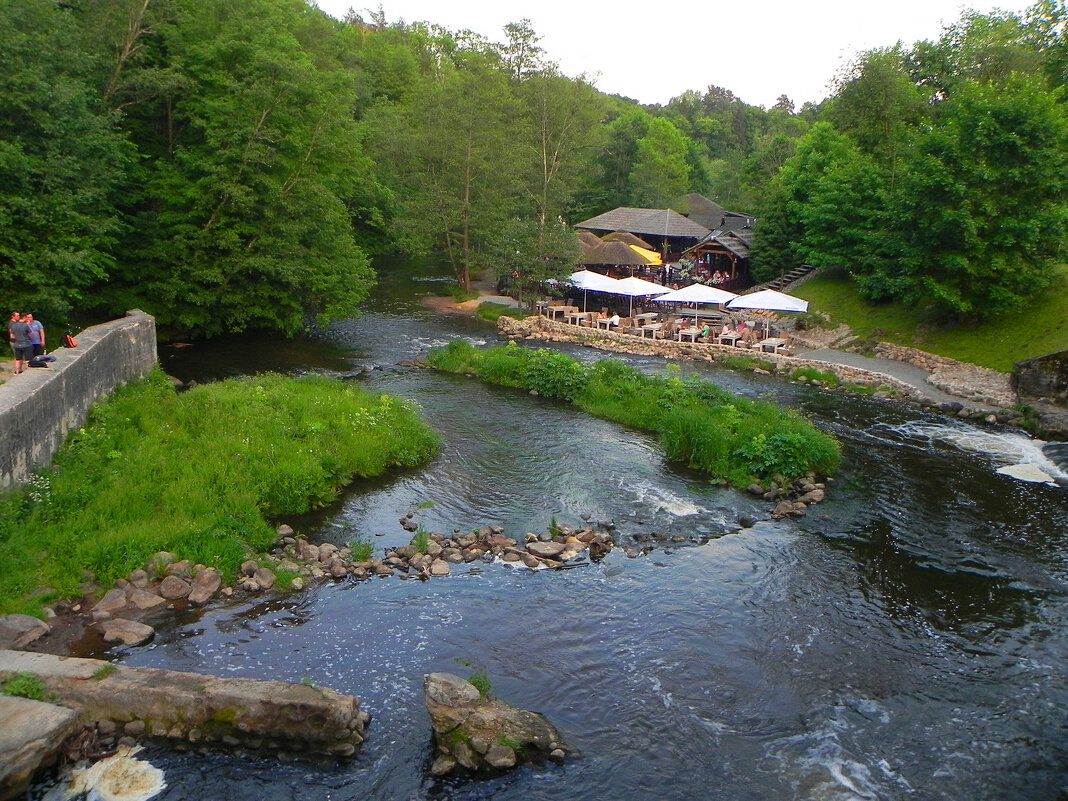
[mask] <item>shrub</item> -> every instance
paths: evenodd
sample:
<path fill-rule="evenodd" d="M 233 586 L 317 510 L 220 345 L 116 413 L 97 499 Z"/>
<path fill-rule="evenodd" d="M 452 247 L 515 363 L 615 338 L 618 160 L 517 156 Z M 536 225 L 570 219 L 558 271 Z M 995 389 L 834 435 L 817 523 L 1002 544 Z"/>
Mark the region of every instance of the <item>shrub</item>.
<path fill-rule="evenodd" d="M 469 681 L 479 692 L 483 698 L 490 698 L 492 691 L 492 684 L 488 676 L 486 669 L 480 667 L 474 671 Z"/>
<path fill-rule="evenodd" d="M 24 698 L 43 702 L 50 700 L 50 695 L 41 679 L 32 673 L 16 673 L 5 680 L 0 688 L 0 694 L 7 696 Z"/>
<path fill-rule="evenodd" d="M 537 391 L 543 397 L 559 399 L 570 402 L 582 393 L 588 381 L 588 377 L 582 365 L 564 354 L 545 350 L 538 350 L 533 353 L 526 366 L 524 377 L 526 388 Z"/>
<path fill-rule="evenodd" d="M 353 562 L 365 562 L 370 561 L 373 555 L 374 547 L 372 542 L 364 539 L 358 539 L 348 544 Z"/>
<path fill-rule="evenodd" d="M 588 368 L 563 354 L 541 350 L 533 351 L 514 345 L 477 350 L 468 344 L 452 344 L 431 353 L 427 360 L 438 369 L 475 373 L 487 382 L 537 391 L 544 396 L 570 401 L 590 414 L 628 426 L 657 433 L 667 457 L 741 487 L 780 474 L 790 480 L 811 472 L 826 475 L 836 470 L 840 457 L 838 443 L 791 411 L 766 403 L 740 398 L 695 376 L 685 379 L 669 370 L 667 376 L 648 376 L 616 360 L 604 360 Z M 761 364 L 756 359 L 745 359 L 746 366 Z"/>

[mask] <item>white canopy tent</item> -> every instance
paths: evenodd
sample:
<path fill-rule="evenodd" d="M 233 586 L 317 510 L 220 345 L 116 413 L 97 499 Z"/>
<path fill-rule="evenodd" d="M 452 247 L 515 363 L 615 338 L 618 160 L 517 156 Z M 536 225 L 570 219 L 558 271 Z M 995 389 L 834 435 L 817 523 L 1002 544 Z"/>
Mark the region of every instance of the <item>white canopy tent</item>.
<path fill-rule="evenodd" d="M 617 285 L 621 282 L 608 276 L 588 270 L 580 270 L 570 275 L 566 281 L 574 286 L 583 290 L 583 311 L 586 311 L 586 292 L 591 291 L 618 294 Z"/>
<path fill-rule="evenodd" d="M 741 309 L 746 309 L 802 313 L 808 310 L 808 301 L 770 289 L 766 289 L 749 294 L 739 296 L 727 303 L 727 308 L 732 310 Z M 765 335 L 770 323 L 765 319 Z"/>
<path fill-rule="evenodd" d="M 672 291 L 652 299 L 657 302 L 675 302 L 701 304 L 722 304 L 740 296 L 728 291 L 698 283 L 696 283 L 681 289 Z"/>
<path fill-rule="evenodd" d="M 615 281 L 616 287 L 613 291 L 618 294 L 630 296 L 630 316 L 633 316 L 633 297 L 644 297 L 662 294 L 667 288 L 659 284 L 636 277 L 632 276 Z"/>

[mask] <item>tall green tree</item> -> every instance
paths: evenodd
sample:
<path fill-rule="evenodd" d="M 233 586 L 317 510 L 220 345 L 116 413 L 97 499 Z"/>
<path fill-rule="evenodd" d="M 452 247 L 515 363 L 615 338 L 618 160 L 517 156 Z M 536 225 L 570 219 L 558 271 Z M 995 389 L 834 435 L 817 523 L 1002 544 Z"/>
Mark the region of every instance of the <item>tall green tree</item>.
<path fill-rule="evenodd" d="M 550 280 L 560 280 L 573 272 L 581 257 L 581 250 L 575 231 L 560 219 L 551 220 L 545 225 L 534 219 L 517 217 L 508 221 L 497 230 L 487 246 L 498 278 L 506 282 L 516 291 L 518 300 L 526 303 L 532 312 L 537 298 L 545 294 L 545 283 Z"/>
<path fill-rule="evenodd" d="M 85 300 L 91 288 L 108 277 L 115 262 L 115 245 L 123 223 L 115 205 L 134 153 L 117 129 L 117 117 L 102 106 L 93 78 L 93 58 L 83 49 L 78 22 L 71 11 L 54 2 L 14 2 L 0 4 L 0 292 L 11 306 L 29 309 L 46 321 L 66 319 L 72 308 Z"/>
<path fill-rule="evenodd" d="M 352 77 L 325 53 L 308 50 L 312 26 L 322 26 L 322 14 L 294 0 L 175 0 L 174 22 L 157 31 L 154 59 L 181 73 L 181 89 L 137 109 L 145 123 L 140 129 L 142 151 L 159 155 L 144 168 L 142 190 L 129 207 L 131 230 L 124 243 L 124 260 L 104 295 L 112 310 L 135 304 L 153 313 L 164 328 L 210 335 L 253 328 L 269 328 L 291 333 L 301 328 L 311 313 L 323 319 L 353 314 L 374 281 L 368 260 L 355 241 L 348 202 L 359 195 L 358 187 L 367 169 L 352 116 Z"/>
<path fill-rule="evenodd" d="M 1068 219 L 1068 123 L 1061 91 L 1047 90 L 1044 76 L 1016 74 L 993 85 L 964 79 L 938 110 L 938 125 L 918 135 L 907 170 L 894 197 L 894 217 L 902 253 L 901 265 L 909 281 L 906 299 L 929 306 L 939 314 L 980 318 L 1007 312 L 1050 284 L 1053 263 L 1064 257 Z"/>
<path fill-rule="evenodd" d="M 405 247 L 413 252 L 444 251 L 460 284 L 469 289 L 473 271 L 484 265 L 484 245 L 517 208 L 516 159 L 508 154 L 515 139 L 516 111 L 507 76 L 493 53 L 471 48 L 458 50 L 451 61 L 445 61 L 415 88 L 405 103 L 376 109 L 367 122 L 377 160 L 388 169 L 398 198 L 397 230 Z"/>
<path fill-rule="evenodd" d="M 636 158 L 629 177 L 633 205 L 642 207 L 665 208 L 676 198 L 689 190 L 691 185 L 691 169 L 688 159 L 690 152 L 688 141 L 669 120 L 659 118 L 651 120 L 647 134 L 638 140 Z"/>

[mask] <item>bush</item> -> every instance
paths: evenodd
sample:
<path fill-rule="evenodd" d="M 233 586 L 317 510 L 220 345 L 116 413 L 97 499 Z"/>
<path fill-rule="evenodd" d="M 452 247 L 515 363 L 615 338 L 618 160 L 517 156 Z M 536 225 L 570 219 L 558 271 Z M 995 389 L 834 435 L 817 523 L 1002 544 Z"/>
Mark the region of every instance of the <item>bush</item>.
<path fill-rule="evenodd" d="M 794 480 L 811 472 L 827 476 L 837 468 L 840 458 L 838 443 L 790 410 L 737 397 L 695 376 L 684 380 L 677 375 L 649 376 L 616 360 L 604 360 L 588 368 L 563 354 L 542 350 L 533 351 L 514 345 L 478 350 L 468 344 L 452 344 L 429 355 L 430 365 L 455 372 L 472 372 L 491 383 L 537 391 L 544 396 L 569 401 L 590 414 L 628 426 L 657 433 L 668 458 L 740 487 L 778 475 Z"/>

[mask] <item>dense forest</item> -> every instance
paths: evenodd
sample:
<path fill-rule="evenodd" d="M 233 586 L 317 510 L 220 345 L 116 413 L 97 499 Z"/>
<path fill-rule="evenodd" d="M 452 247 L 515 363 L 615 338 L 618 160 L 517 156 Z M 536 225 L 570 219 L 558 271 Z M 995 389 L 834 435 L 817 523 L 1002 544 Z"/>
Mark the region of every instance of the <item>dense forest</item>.
<path fill-rule="evenodd" d="M 979 318 L 1011 310 L 1048 285 L 1054 265 L 1064 257 L 1068 216 L 1068 11 L 1063 0 L 1041 0 L 1024 15 L 967 13 L 936 40 L 865 52 L 840 76 L 831 99 L 799 109 L 784 95 L 771 110 L 749 105 L 721 86 L 689 91 L 659 107 L 601 94 L 584 78 L 561 75 L 526 19 L 507 25 L 499 42 L 426 24 L 388 23 L 381 14 L 337 20 L 298 0 L 14 0 L 0 6 L 0 292 L 12 308 L 27 308 L 52 323 L 142 307 L 171 335 L 210 336 L 253 328 L 295 333 L 309 322 L 352 314 L 373 286 L 372 256 L 393 252 L 442 254 L 462 284 L 477 270 L 519 272 L 533 280 L 571 270 L 578 252 L 570 224 L 619 206 L 668 207 L 687 192 L 699 192 L 728 208 L 758 216 L 752 272 L 760 278 L 801 263 L 847 268 L 865 299 L 923 304 L 944 318 Z"/>

